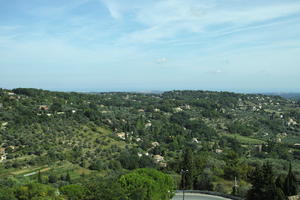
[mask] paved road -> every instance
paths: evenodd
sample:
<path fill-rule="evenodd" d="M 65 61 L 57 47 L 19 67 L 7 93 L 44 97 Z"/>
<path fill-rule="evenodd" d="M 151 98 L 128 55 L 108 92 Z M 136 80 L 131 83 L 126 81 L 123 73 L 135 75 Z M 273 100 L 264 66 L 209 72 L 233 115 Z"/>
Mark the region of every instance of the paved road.
<path fill-rule="evenodd" d="M 204 194 L 190 193 L 185 193 L 185 200 L 229 200 L 231 199 L 221 197 L 208 195 Z M 183 198 L 182 193 L 176 193 L 173 199 L 171 200 L 182 200 Z"/>

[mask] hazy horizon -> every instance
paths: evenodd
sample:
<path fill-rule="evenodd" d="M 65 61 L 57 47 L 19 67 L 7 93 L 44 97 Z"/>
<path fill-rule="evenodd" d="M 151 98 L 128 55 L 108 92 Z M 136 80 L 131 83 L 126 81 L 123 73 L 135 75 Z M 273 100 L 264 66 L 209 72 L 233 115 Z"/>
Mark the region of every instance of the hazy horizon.
<path fill-rule="evenodd" d="M 300 23 L 300 0 L 274 0 L 258 1 L 230 0 L 225 2 L 210 0 L 147 0 L 143 1 L 133 0 L 47 0 L 43 1 L 33 0 L 28 1 L 13 0 L 9 1 L 1 1 L 0 14 L 0 88 L 38 88 L 63 91 L 136 91 L 153 90 L 166 91 L 178 89 L 225 91 L 248 93 L 283 92 L 300 92 Z"/>
<path fill-rule="evenodd" d="M 37 89 L 46 90 L 54 92 L 69 92 L 90 93 L 103 93 L 118 92 L 139 93 L 154 93 L 152 94 L 158 93 L 156 94 L 172 91 L 185 91 L 183 90 L 192 91 L 198 91 L 219 92 L 229 92 L 245 94 L 255 94 L 276 95 L 282 95 L 286 94 L 293 95 L 299 95 L 300 93 L 300 92 L 296 91 L 287 92 L 287 91 L 263 91 L 242 90 L 238 90 L 214 89 L 205 89 L 198 88 L 200 89 L 192 88 L 183 88 L 179 89 L 177 88 L 161 90 L 155 89 L 87 89 L 75 89 L 77 88 L 71 89 L 66 88 L 68 89 L 61 88 L 57 89 L 53 88 L 45 88 L 31 87 L 29 88 Z M 1 88 L 3 89 L 10 90 L 18 88 L 26 88 L 24 87 L 18 87 L 6 88 L 0 87 Z"/>

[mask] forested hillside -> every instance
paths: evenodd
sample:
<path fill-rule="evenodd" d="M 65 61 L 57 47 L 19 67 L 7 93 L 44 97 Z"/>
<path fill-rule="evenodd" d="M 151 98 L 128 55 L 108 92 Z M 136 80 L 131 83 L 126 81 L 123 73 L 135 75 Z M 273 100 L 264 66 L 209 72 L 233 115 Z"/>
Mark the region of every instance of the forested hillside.
<path fill-rule="evenodd" d="M 285 99 L 278 96 L 239 94 L 224 92 L 194 91 L 172 91 L 159 94 L 124 93 L 99 93 L 93 94 L 56 92 L 34 89 L 19 89 L 10 90 L 0 89 L 0 185 L 11 189 L 11 195 L 16 194 L 18 187 L 40 183 L 43 187 L 59 188 L 68 196 L 71 186 L 80 187 L 97 178 L 104 180 L 105 187 L 109 186 L 109 181 L 118 179 L 120 184 L 114 188 L 122 186 L 121 176 L 132 170 L 140 168 L 154 168 L 172 176 L 178 188 L 218 191 L 222 193 L 232 193 L 238 196 L 245 196 L 253 183 L 253 171 L 271 165 L 273 169 L 272 176 L 281 178 L 284 184 L 290 165 L 296 177 L 300 178 L 300 102 Z M 189 170 L 189 173 L 181 174 L 182 170 Z M 238 187 L 233 187 L 236 178 Z M 82 188 L 74 188 L 82 192 Z"/>

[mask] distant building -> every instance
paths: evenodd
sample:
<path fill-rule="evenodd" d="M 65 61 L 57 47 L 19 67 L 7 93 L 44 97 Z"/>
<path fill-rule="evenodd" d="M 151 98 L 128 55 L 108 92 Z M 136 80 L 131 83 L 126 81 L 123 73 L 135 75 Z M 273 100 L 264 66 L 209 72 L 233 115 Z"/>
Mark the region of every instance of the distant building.
<path fill-rule="evenodd" d="M 217 149 L 214 151 L 218 154 L 223 153 L 223 150 L 221 149 Z"/>
<path fill-rule="evenodd" d="M 177 107 L 173 109 L 175 113 L 176 112 L 182 112 L 184 110 L 182 108 L 178 107 Z"/>
<path fill-rule="evenodd" d="M 157 142 L 153 142 L 151 143 L 153 147 L 155 147 L 161 145 Z"/>
<path fill-rule="evenodd" d="M 164 157 L 160 155 L 154 155 L 153 158 L 155 162 L 155 163 L 159 163 L 164 161 Z"/>
<path fill-rule="evenodd" d="M 148 128 L 152 126 L 152 123 L 150 122 L 145 124 L 145 128 Z"/>
<path fill-rule="evenodd" d="M 295 142 L 294 147 L 300 149 L 300 143 L 296 143 Z"/>
<path fill-rule="evenodd" d="M 117 133 L 117 136 L 122 139 L 125 140 L 126 135 L 125 132 L 119 132 L 121 133 Z"/>
<path fill-rule="evenodd" d="M 192 138 L 192 142 L 196 143 L 200 143 L 199 142 L 197 138 Z"/>
<path fill-rule="evenodd" d="M 45 111 L 49 109 L 50 108 L 46 105 L 41 105 L 40 104 L 39 109 Z"/>

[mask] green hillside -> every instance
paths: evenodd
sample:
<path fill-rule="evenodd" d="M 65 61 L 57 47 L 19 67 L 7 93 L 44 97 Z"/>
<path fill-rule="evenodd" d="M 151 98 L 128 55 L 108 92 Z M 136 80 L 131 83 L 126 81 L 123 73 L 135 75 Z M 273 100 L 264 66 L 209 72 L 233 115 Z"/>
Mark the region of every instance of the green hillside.
<path fill-rule="evenodd" d="M 20 88 L 12 90 L 0 89 L 0 184 L 4 185 L 10 181 L 14 185 L 22 185 L 37 181 L 39 175 L 42 183 L 57 188 L 70 184 L 64 177 L 68 174 L 73 184 L 80 183 L 86 179 L 116 177 L 138 168 L 154 168 L 171 175 L 177 183 L 177 188 L 182 187 L 180 180 L 180 170 L 187 167 L 186 153 L 191 149 L 190 158 L 193 165 L 192 182 L 188 189 L 211 190 L 230 194 L 236 177 L 240 186 L 238 195 L 244 196 L 250 187 L 249 173 L 256 167 L 267 161 L 272 165 L 276 176 L 282 175 L 286 176 L 290 161 L 297 177 L 300 177 L 300 139 L 300 102 L 276 96 L 241 94 L 222 92 L 196 91 L 172 91 L 159 94 L 124 93 L 98 93 L 94 94 L 53 92 L 35 89 L 24 89 Z"/>

